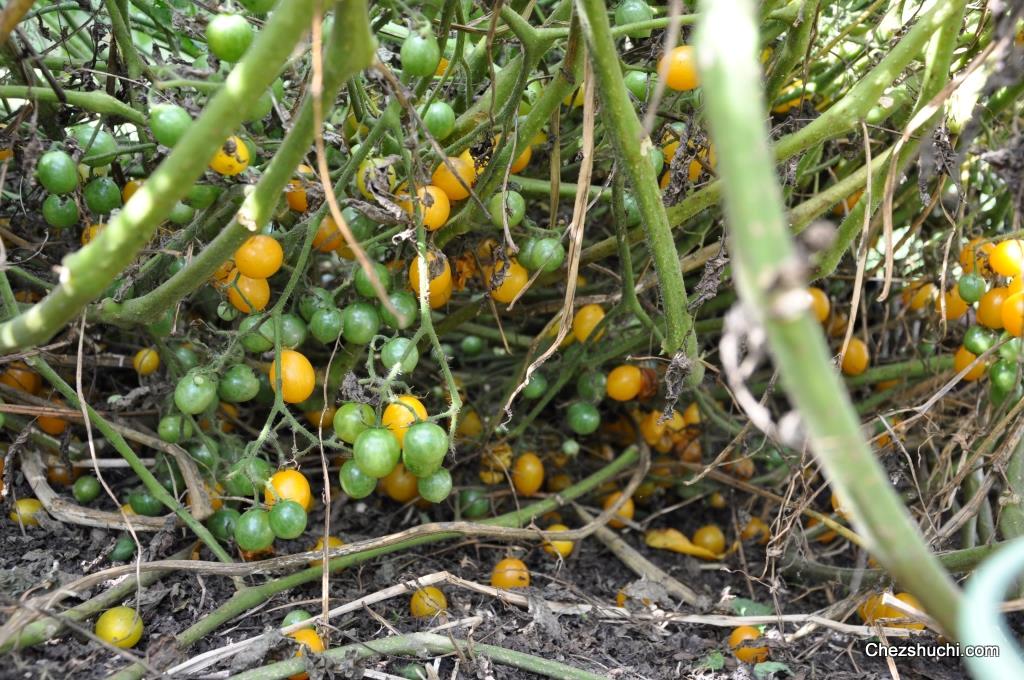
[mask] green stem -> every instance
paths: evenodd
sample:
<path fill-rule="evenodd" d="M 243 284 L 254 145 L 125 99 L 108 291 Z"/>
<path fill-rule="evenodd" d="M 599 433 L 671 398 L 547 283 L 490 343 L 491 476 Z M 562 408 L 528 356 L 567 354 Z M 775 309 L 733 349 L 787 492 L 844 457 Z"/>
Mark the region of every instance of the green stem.
<path fill-rule="evenodd" d="M 725 190 L 725 209 L 732 245 L 734 278 L 747 310 L 763 327 L 784 388 L 803 419 L 809 443 L 837 494 L 849 505 L 853 523 L 874 556 L 913 594 L 918 597 L 948 634 L 955 635 L 961 594 L 927 547 L 919 531 L 863 437 L 853 405 L 834 368 L 819 324 L 811 316 L 808 310 L 784 306 L 788 294 L 804 286 L 796 250 L 784 222 L 782 198 L 768 141 L 769 135 L 762 112 L 766 109 L 756 52 L 757 31 L 751 0 L 703 0 L 698 42 L 708 114 Z"/>
<path fill-rule="evenodd" d="M 791 27 L 782 50 L 774 64 L 766 86 L 766 97 L 768 101 L 774 101 L 783 87 L 787 84 L 796 65 L 804 63 L 810 41 L 818 16 L 820 1 L 816 0 L 805 0 L 799 4 L 798 16 L 803 18 L 800 23 Z"/>
<path fill-rule="evenodd" d="M 372 641 L 354 643 L 325 651 L 321 656 L 337 664 L 384 655 L 393 656 L 419 656 L 425 653 L 439 655 L 471 653 L 527 672 L 561 680 L 607 680 L 608 676 L 596 674 L 554 661 L 493 645 L 457 639 L 431 633 L 410 633 Z M 248 671 L 234 676 L 238 680 L 274 680 L 291 677 L 305 671 L 307 660 L 301 656 Z"/>
<path fill-rule="evenodd" d="M 699 384 L 703 376 L 692 319 L 687 309 L 687 294 L 671 229 L 658 186 L 658 180 L 648 156 L 654 147 L 644 131 L 629 98 L 609 22 L 607 9 L 603 0 L 577 0 L 577 4 L 602 105 L 602 118 L 605 129 L 612 140 L 620 166 L 628 178 L 638 206 L 661 290 L 666 333 L 663 350 L 670 355 L 682 350 L 694 367 L 688 378 L 691 384 Z"/>
<path fill-rule="evenodd" d="M 118 117 L 141 126 L 147 125 L 146 116 L 108 94 L 99 91 L 87 92 L 80 92 L 66 89 L 62 91 L 68 105 L 95 113 Z M 10 98 L 30 100 L 45 102 L 60 102 L 57 93 L 48 87 L 38 87 L 18 85 L 0 85 L 0 98 Z"/>
<path fill-rule="evenodd" d="M 104 0 L 104 4 L 110 17 L 112 30 L 117 44 L 118 51 L 127 69 L 128 75 L 132 80 L 138 80 L 144 71 L 148 72 L 148 68 L 143 63 L 135 47 L 129 24 L 129 17 L 122 10 L 120 5 L 114 0 Z"/>

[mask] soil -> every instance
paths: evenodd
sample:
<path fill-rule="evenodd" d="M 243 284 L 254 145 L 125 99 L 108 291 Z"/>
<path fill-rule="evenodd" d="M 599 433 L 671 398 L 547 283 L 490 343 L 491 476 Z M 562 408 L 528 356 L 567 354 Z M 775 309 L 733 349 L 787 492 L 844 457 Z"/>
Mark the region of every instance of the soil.
<path fill-rule="evenodd" d="M 772 632 L 771 657 L 780 670 L 756 675 L 754 667 L 737 662 L 726 647 L 727 628 L 699 625 L 656 625 L 642 620 L 608 621 L 592 616 L 554 616 L 542 606 L 533 613 L 477 593 L 445 585 L 450 618 L 480 617 L 471 630 L 455 629 L 452 637 L 507 647 L 618 679 L 700 678 L 704 680 L 740 680 L 777 677 L 865 680 L 895 677 L 884 659 L 865 656 L 866 639 L 820 629 L 787 644 Z M 485 540 L 464 539 L 383 557 L 331 576 L 330 585 L 332 607 L 390 586 L 397 581 L 443 570 L 486 584 L 492 564 L 510 553 L 523 558 L 532 570 L 530 596 L 540 601 L 613 603 L 617 592 L 638 580 L 599 540 L 589 537 L 562 564 L 536 546 L 511 546 Z M 195 654 L 258 634 L 278 625 L 283 615 L 296 606 L 316 612 L 320 605 L 320 582 L 307 584 L 277 596 L 218 630 L 182 655 L 174 649 L 172 636 L 211 612 L 234 592 L 231 579 L 175 572 L 145 589 L 141 604 L 147 632 L 137 648 L 155 668 L 166 668 Z M 5 618 L 15 610 L 19 599 L 34 596 L 77 577 L 111 565 L 103 556 L 112 547 L 118 532 L 52 523 L 23 532 L 8 520 L 0 524 L 0 580 Z M 746 568 L 736 552 L 719 565 L 645 547 L 640 532 L 626 531 L 621 535 L 653 563 L 708 597 L 720 613 L 733 613 L 726 602 L 732 595 L 771 605 L 774 595 L 786 614 L 816 612 L 846 594 L 840 584 L 802 583 L 765 569 L 763 547 L 745 545 Z M 126 661 L 77 631 L 67 631 L 45 644 L 4 656 L 0 678 L 101 678 L 124 666 Z M 429 629 L 440 622 L 412 619 L 404 595 L 334 621 L 330 646 Z M 420 521 L 419 511 L 380 499 L 341 508 L 342 535 L 349 541 L 403 529 Z M 900 658 L 893 660 L 901 679 L 951 680 L 968 676 L 958 659 Z M 506 679 L 539 677 L 468 655 L 459 662 L 460 677 Z M 274 646 L 238 660 L 239 666 L 221 665 L 209 670 L 216 677 L 290 656 L 294 646 L 282 637 Z M 361 667 L 393 674 L 412 659 L 372 659 L 341 670 L 312 667 L 311 677 L 361 677 Z M 675 526 L 688 533 L 709 518 L 689 515 L 686 508 L 658 519 L 659 526 Z M 161 543 L 160 558 L 188 545 L 181 530 Z M 439 677 L 452 677 L 454 657 L 439 659 Z M 278 545 L 278 554 L 309 548 L 299 541 Z M 835 563 L 849 565 L 853 554 L 848 548 L 831 557 Z M 720 653 L 725 665 L 716 670 L 707 669 L 707 660 Z M 689 611 L 670 602 L 660 603 L 668 610 Z M 310 522 L 322 521 L 322 512 L 313 511 Z M 920 643 L 937 644 L 932 635 Z M 718 520 L 728 524 L 727 509 Z M 639 610 L 631 598 L 626 608 Z M 248 578 L 253 585 L 265 577 Z"/>

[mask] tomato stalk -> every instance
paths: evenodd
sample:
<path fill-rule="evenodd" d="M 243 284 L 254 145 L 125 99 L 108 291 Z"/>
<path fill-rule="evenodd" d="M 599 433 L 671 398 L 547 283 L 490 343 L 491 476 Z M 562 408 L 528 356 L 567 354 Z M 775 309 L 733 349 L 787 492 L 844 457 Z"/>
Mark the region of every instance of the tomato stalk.
<path fill-rule="evenodd" d="M 712 136 L 718 153 L 737 287 L 747 311 L 764 328 L 782 383 L 803 418 L 809 443 L 834 488 L 851 510 L 853 523 L 871 551 L 909 591 L 919 598 L 947 633 L 956 632 L 960 592 L 926 546 L 919 531 L 863 437 L 852 403 L 833 365 L 819 325 L 805 309 L 784 309 L 785 299 L 804 285 L 796 251 L 784 222 L 782 201 L 763 112 L 766 108 L 756 51 L 757 31 L 752 3 L 747 0 L 703 1 L 697 43 Z"/>
<path fill-rule="evenodd" d="M 83 92 L 64 89 L 62 93 L 66 99 L 62 103 L 96 113 L 118 117 L 140 126 L 145 126 L 147 122 L 145 116 L 128 105 L 101 91 Z M 60 102 L 58 95 L 54 90 L 48 87 L 38 87 L 19 85 L 0 85 L 0 98 L 9 99 L 23 99 L 44 102 Z"/>

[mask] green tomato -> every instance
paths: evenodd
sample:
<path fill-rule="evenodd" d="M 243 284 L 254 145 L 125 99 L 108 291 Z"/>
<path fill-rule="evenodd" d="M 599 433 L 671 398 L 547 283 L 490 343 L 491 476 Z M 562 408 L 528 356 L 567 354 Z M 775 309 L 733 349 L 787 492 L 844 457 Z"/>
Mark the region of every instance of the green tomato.
<path fill-rule="evenodd" d="M 629 92 L 641 102 L 645 101 L 648 93 L 649 81 L 649 76 L 646 72 L 634 70 L 626 71 L 624 78 L 625 84 Z"/>
<path fill-rule="evenodd" d="M 1004 343 L 1000 345 L 998 353 L 1002 359 L 1010 359 L 1016 361 L 1020 361 L 1022 354 L 1022 339 L 1015 337 L 1004 331 L 999 340 Z"/>
<path fill-rule="evenodd" d="M 1024 385 L 1019 383 L 1009 392 L 1001 390 L 992 382 L 990 385 L 990 401 L 994 407 L 998 408 L 1005 405 L 1011 407 L 1017 404 L 1024 396 Z"/>
<path fill-rule="evenodd" d="M 252 43 L 254 36 L 253 28 L 243 16 L 236 14 L 218 14 L 208 24 L 206 30 L 206 37 L 209 50 L 216 57 L 222 61 L 229 62 L 238 62 Z"/>
<path fill-rule="evenodd" d="M 97 131 L 91 125 L 79 125 L 72 129 L 71 133 L 83 151 L 82 163 L 91 167 L 97 167 L 110 164 L 110 158 L 117 150 L 117 143 L 110 133 L 101 129 Z"/>
<path fill-rule="evenodd" d="M 291 313 L 287 313 L 280 316 L 279 320 L 280 332 L 280 339 L 282 348 L 291 349 L 297 348 L 305 342 L 307 335 L 307 327 L 305 322 L 300 316 Z M 274 337 L 273 332 L 274 324 L 263 324 L 259 331 L 273 343 Z"/>
<path fill-rule="evenodd" d="M 211 477 L 216 471 L 220 461 L 219 450 L 214 440 L 204 439 L 203 440 L 190 446 L 188 450 L 191 458 L 196 462 L 201 472 Z"/>
<path fill-rule="evenodd" d="M 87 208 L 96 215 L 110 214 L 113 210 L 120 208 L 122 204 L 121 191 L 113 180 L 108 177 L 99 177 L 90 181 L 84 188 L 83 195 Z"/>
<path fill-rule="evenodd" d="M 406 431 L 402 446 L 402 460 L 407 470 L 414 475 L 421 478 L 431 475 L 442 465 L 449 448 L 449 439 L 444 429 L 434 423 L 426 422 L 419 422 L 410 426 Z"/>
<path fill-rule="evenodd" d="M 174 362 L 176 362 L 181 369 L 185 371 L 189 371 L 197 367 L 199 363 L 199 358 L 194 350 L 183 345 L 179 345 L 171 349 L 170 355 Z"/>
<path fill-rule="evenodd" d="M 1019 383 L 1018 366 L 1016 361 L 1001 359 L 993 364 L 989 370 L 989 376 L 992 383 L 995 388 L 1002 392 L 1007 393 L 1011 392 Z"/>
<path fill-rule="evenodd" d="M 997 340 L 995 332 L 978 325 L 974 325 L 967 330 L 964 336 L 963 344 L 965 348 L 976 355 L 980 355 L 994 346 Z"/>
<path fill-rule="evenodd" d="M 287 627 L 312 618 L 312 614 L 306 610 L 300 609 L 293 609 L 281 620 L 281 627 Z"/>
<path fill-rule="evenodd" d="M 194 415 L 204 412 L 216 401 L 218 382 L 213 374 L 197 369 L 193 369 L 177 382 L 174 393 L 174 401 L 179 410 L 187 414 Z"/>
<path fill-rule="evenodd" d="M 353 460 L 364 473 L 375 478 L 381 478 L 387 476 L 394 468 L 400 458 L 400 448 L 397 440 L 392 432 L 385 428 L 373 427 L 365 430 L 358 435 L 353 446 Z"/>
<path fill-rule="evenodd" d="M 78 478 L 75 482 L 72 488 L 72 493 L 75 499 L 80 503 L 86 504 L 90 503 L 97 498 L 101 490 L 101 486 L 98 480 L 94 477 L 90 475 L 85 475 Z"/>
<path fill-rule="evenodd" d="M 485 516 L 490 511 L 490 502 L 487 494 L 483 489 L 469 488 L 460 492 L 458 501 L 462 516 L 471 519 L 477 519 Z"/>
<path fill-rule="evenodd" d="M 165 489 L 170 493 L 174 494 L 179 493 L 185 488 L 184 479 L 176 463 L 173 458 L 166 454 L 160 453 L 155 457 L 153 470 L 153 474 Z"/>
<path fill-rule="evenodd" d="M 597 430 L 601 421 L 599 410 L 593 404 L 586 402 L 576 402 L 571 405 L 567 411 L 567 419 L 569 427 L 577 434 L 582 436 L 591 434 Z"/>
<path fill-rule="evenodd" d="M 969 304 L 979 301 L 986 291 L 986 281 L 982 276 L 976 273 L 967 273 L 962 276 L 958 283 L 958 287 L 959 293 L 962 299 Z"/>
<path fill-rule="evenodd" d="M 370 278 L 362 267 L 357 267 L 354 277 L 354 286 L 357 293 L 362 296 L 368 298 L 375 299 L 377 295 Z M 377 278 L 383 286 L 385 291 L 390 291 L 391 287 L 391 274 L 387 267 L 378 262 L 373 262 L 372 266 Z"/>
<path fill-rule="evenodd" d="M 244 318 L 239 325 L 238 331 L 240 342 L 245 350 L 254 353 L 262 353 L 268 351 L 273 348 L 273 335 L 269 340 L 261 331 L 261 326 L 266 319 L 260 315 L 255 315 Z"/>
<path fill-rule="evenodd" d="M 318 309 L 313 315 L 310 321 L 309 330 L 315 339 L 324 344 L 329 344 L 335 342 L 341 334 L 343 322 L 343 315 L 341 311 L 335 307 Z"/>
<path fill-rule="evenodd" d="M 269 511 L 269 517 L 270 525 L 275 536 L 280 539 L 289 540 L 297 538 L 305 532 L 308 519 L 306 511 L 301 504 L 291 500 L 283 500 L 274 504 Z"/>
<path fill-rule="evenodd" d="M 623 0 L 615 10 L 614 21 L 615 26 L 618 27 L 650 20 L 654 18 L 654 13 L 650 6 L 643 0 Z M 653 30 L 649 29 L 636 29 L 626 32 L 627 36 L 633 38 L 647 38 L 651 36 Z"/>
<path fill-rule="evenodd" d="M 398 373 L 412 373 L 419 361 L 419 351 L 413 342 L 409 338 L 398 337 L 388 340 L 381 349 L 381 362 L 389 372 L 394 366 L 399 365 Z"/>
<path fill-rule="evenodd" d="M 36 175 L 41 185 L 50 193 L 60 195 L 70 193 L 77 188 L 79 181 L 79 176 L 77 168 L 71 157 L 63 151 L 56 150 L 45 153 L 39 160 L 36 167 Z"/>
<path fill-rule="evenodd" d="M 109 555 L 110 560 L 114 562 L 122 562 L 130 560 L 135 555 L 136 549 L 136 543 L 129 535 L 120 535 L 117 540 L 114 547 L 111 551 Z"/>
<path fill-rule="evenodd" d="M 526 209 L 525 200 L 520 193 L 511 190 L 503 194 L 498 193 L 492 196 L 488 203 L 488 210 L 493 224 L 497 227 L 504 227 L 502 213 L 503 207 L 507 216 L 509 228 L 518 226 L 524 218 Z"/>
<path fill-rule="evenodd" d="M 641 217 L 639 207 L 635 197 L 629 193 L 623 195 L 623 203 L 625 214 L 626 227 L 632 227 L 640 224 Z"/>
<path fill-rule="evenodd" d="M 73 197 L 65 197 L 50 193 L 44 201 L 42 207 L 42 214 L 45 221 L 54 228 L 65 229 L 74 226 L 79 221 L 80 213 L 77 204 Z"/>
<path fill-rule="evenodd" d="M 251 367 L 245 364 L 235 364 L 227 369 L 222 376 L 218 385 L 218 394 L 221 400 L 233 403 L 237 403 L 249 401 L 255 397 L 259 390 L 259 380 Z"/>
<path fill-rule="evenodd" d="M 474 335 L 466 335 L 460 342 L 460 350 L 465 356 L 472 357 L 478 356 L 483 350 L 485 346 L 484 340 L 478 336 Z"/>
<path fill-rule="evenodd" d="M 456 116 L 451 106 L 445 102 L 435 101 L 428 106 L 421 114 L 424 124 L 431 135 L 440 141 L 445 139 L 454 131 L 456 123 Z"/>
<path fill-rule="evenodd" d="M 175 310 L 174 306 L 171 306 L 154 322 L 146 326 L 147 332 L 156 337 L 167 337 L 172 331 L 174 326 Z"/>
<path fill-rule="evenodd" d="M 242 550 L 251 551 L 259 551 L 270 547 L 275 539 L 275 535 L 270 523 L 269 514 L 264 510 L 255 508 L 242 513 L 235 523 L 234 536 L 236 543 Z"/>
<path fill-rule="evenodd" d="M 143 488 L 130 493 L 128 500 L 130 505 L 134 512 L 140 515 L 154 517 L 163 514 L 164 510 L 163 504 L 154 496 L 150 493 L 148 489 Z"/>
<path fill-rule="evenodd" d="M 660 176 L 661 173 L 664 167 L 664 157 L 661 149 L 657 147 L 653 147 L 648 153 L 648 156 L 656 176 Z"/>
<path fill-rule="evenodd" d="M 363 431 L 374 425 L 375 421 L 375 414 L 373 408 L 366 403 L 354 402 L 346 402 L 337 409 L 333 418 L 333 429 L 340 440 L 352 445 Z"/>
<path fill-rule="evenodd" d="M 607 378 L 602 372 L 594 370 L 588 370 L 581 374 L 577 380 L 576 386 L 578 395 L 583 399 L 592 402 L 598 402 L 602 400 L 606 393 Z"/>
<path fill-rule="evenodd" d="M 391 328 L 397 330 L 406 330 L 417 320 L 419 308 L 418 302 L 414 295 L 407 291 L 397 291 L 389 294 L 389 299 L 392 305 L 399 313 L 398 318 L 394 315 L 384 306 L 380 305 L 380 315 L 383 321 Z"/>
<path fill-rule="evenodd" d="M 160 104 L 151 107 L 149 119 L 150 130 L 157 142 L 167 147 L 174 147 L 190 128 L 193 122 L 190 114 L 183 108 L 175 104 Z"/>
<path fill-rule="evenodd" d="M 540 398 L 547 392 L 548 386 L 548 381 L 543 373 L 536 371 L 531 376 L 529 381 L 523 389 L 522 394 L 527 399 L 534 400 Z"/>
<path fill-rule="evenodd" d="M 403 72 L 409 76 L 428 77 L 433 76 L 440 61 L 441 55 L 439 46 L 435 37 L 431 34 L 412 34 L 407 37 L 400 50 L 401 63 Z"/>
<path fill-rule="evenodd" d="M 517 262 L 529 271 L 535 271 L 537 268 L 537 262 L 535 256 L 536 246 L 539 240 L 534 237 L 530 237 L 523 242 L 517 255 Z"/>
<path fill-rule="evenodd" d="M 342 490 L 350 497 L 354 499 L 361 499 L 370 495 L 375 489 L 377 485 L 377 479 L 363 472 L 354 460 L 348 460 L 341 467 L 339 473 L 339 480 Z"/>
<path fill-rule="evenodd" d="M 257 456 L 247 456 L 240 459 L 233 464 L 222 480 L 225 488 L 229 495 L 241 497 L 252 497 L 264 488 L 266 481 L 270 478 L 274 471 L 267 461 Z"/>
<path fill-rule="evenodd" d="M 453 486 L 450 472 L 446 469 L 442 467 L 429 476 L 419 478 L 417 482 L 417 489 L 421 497 L 426 500 L 433 503 L 439 503 L 445 500 L 450 494 Z"/>
<path fill-rule="evenodd" d="M 188 420 L 179 415 L 174 414 L 162 417 L 158 425 L 158 434 L 161 440 L 165 442 L 175 444 L 192 436 L 192 426 Z"/>
<path fill-rule="evenodd" d="M 226 541 L 231 539 L 234 535 L 235 528 L 240 517 L 240 513 L 236 510 L 232 508 L 221 508 L 213 513 L 206 521 L 206 528 L 220 541 Z"/>
<path fill-rule="evenodd" d="M 358 345 L 367 345 L 377 333 L 381 322 L 380 317 L 376 309 L 371 303 L 363 302 L 355 302 L 346 307 L 343 312 L 343 319 L 342 334 L 346 341 Z"/>
<path fill-rule="evenodd" d="M 186 201 L 193 207 L 200 210 L 210 207 L 219 198 L 221 191 L 219 187 L 212 185 L 200 184 L 196 184 L 191 187 L 186 196 Z"/>
<path fill-rule="evenodd" d="M 532 250 L 531 257 L 535 268 L 547 273 L 557 271 L 561 266 L 565 258 L 565 250 L 559 239 L 553 238 L 542 238 L 537 240 Z"/>
<path fill-rule="evenodd" d="M 191 222 L 195 215 L 196 209 L 178 200 L 168 215 L 168 221 L 174 224 L 181 225 L 186 225 Z"/>
<path fill-rule="evenodd" d="M 310 322 L 315 312 L 320 309 L 335 307 L 333 297 L 329 291 L 319 287 L 310 287 L 301 297 L 299 303 L 299 310 L 301 317 Z"/>

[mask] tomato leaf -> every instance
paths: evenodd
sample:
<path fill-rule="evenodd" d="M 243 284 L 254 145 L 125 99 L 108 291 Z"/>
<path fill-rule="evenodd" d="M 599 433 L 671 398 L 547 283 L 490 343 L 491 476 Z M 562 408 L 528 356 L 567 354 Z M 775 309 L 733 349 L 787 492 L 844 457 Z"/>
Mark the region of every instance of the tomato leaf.
<path fill-rule="evenodd" d="M 725 664 L 725 659 L 723 654 L 719 651 L 715 650 L 707 654 L 698 664 L 698 668 L 701 668 L 713 671 L 721 670 Z"/>
<path fill-rule="evenodd" d="M 777 673 L 785 673 L 789 675 L 793 674 L 790 668 L 784 663 L 776 661 L 768 661 L 759 663 L 754 666 L 754 675 L 760 679 L 765 679 L 773 677 Z"/>
<path fill-rule="evenodd" d="M 773 609 L 769 606 L 749 599 L 741 598 L 735 598 L 730 601 L 731 607 L 736 615 L 741 616 L 764 616 L 773 614 Z"/>

